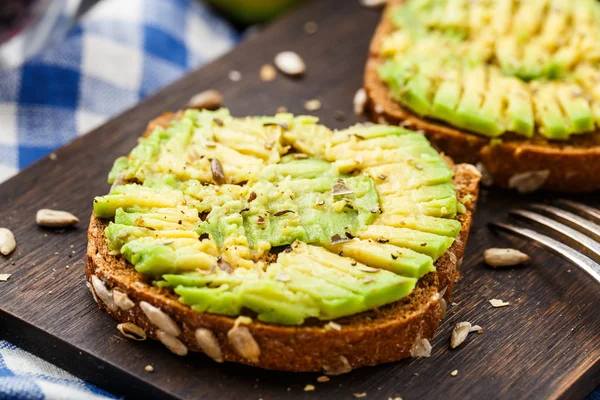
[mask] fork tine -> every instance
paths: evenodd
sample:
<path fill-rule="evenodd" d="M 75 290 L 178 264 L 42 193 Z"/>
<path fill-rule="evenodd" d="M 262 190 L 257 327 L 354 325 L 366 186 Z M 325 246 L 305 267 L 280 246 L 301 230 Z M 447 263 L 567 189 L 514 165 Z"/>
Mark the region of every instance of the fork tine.
<path fill-rule="evenodd" d="M 547 213 L 569 222 L 600 238 L 600 225 L 585 219 L 580 216 L 565 210 L 556 207 L 543 204 L 533 204 L 529 206 L 534 209 L 541 210 Z"/>
<path fill-rule="evenodd" d="M 578 211 L 585 215 L 590 216 L 600 221 L 600 210 L 595 208 L 575 201 L 563 199 L 555 200 L 555 203 L 565 206 Z"/>
<path fill-rule="evenodd" d="M 501 223 L 490 223 L 489 225 L 494 228 L 498 228 L 524 238 L 530 239 L 546 247 L 570 261 L 587 273 L 599 283 L 600 283 L 600 265 L 595 262 L 591 259 L 577 251 L 552 238 L 529 229 L 517 227 L 513 225 Z"/>
<path fill-rule="evenodd" d="M 595 254 L 600 258 L 600 244 L 592 239 L 576 230 L 542 215 L 530 211 L 522 210 L 510 210 L 508 214 L 516 215 L 525 219 L 533 221 L 549 228 L 557 232 L 573 239 Z"/>

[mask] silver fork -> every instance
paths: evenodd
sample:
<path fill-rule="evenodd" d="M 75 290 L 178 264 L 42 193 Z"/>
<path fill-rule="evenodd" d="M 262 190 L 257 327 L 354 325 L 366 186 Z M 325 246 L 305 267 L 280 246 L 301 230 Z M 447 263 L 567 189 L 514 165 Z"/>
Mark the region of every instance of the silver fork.
<path fill-rule="evenodd" d="M 574 201 L 561 199 L 556 201 L 552 205 L 540 204 L 532 204 L 527 209 L 516 209 L 508 211 L 510 215 L 541 225 L 578 243 L 600 259 L 600 225 L 592 220 L 600 221 L 600 210 Z M 589 257 L 557 240 L 528 228 L 524 228 L 511 224 L 492 222 L 491 227 L 506 231 L 531 240 L 544 246 L 567 259 L 594 278 L 600 284 L 600 265 Z"/>

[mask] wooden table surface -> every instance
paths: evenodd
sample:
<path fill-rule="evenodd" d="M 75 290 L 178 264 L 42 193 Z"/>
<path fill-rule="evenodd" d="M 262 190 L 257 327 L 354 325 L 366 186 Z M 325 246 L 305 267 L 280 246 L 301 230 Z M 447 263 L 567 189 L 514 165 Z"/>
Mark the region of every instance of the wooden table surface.
<path fill-rule="evenodd" d="M 315 114 L 332 127 L 345 127 L 357 121 L 352 112 L 352 97 L 362 83 L 362 73 L 369 41 L 380 16 L 378 10 L 361 8 L 356 0 L 316 0 L 249 38 L 223 58 L 177 82 L 89 134 L 78 139 L 57 152 L 57 161 L 44 159 L 0 186 L 0 224 L 14 231 L 19 246 L 10 257 L 0 257 L 0 272 L 13 274 L 8 282 L 0 282 L 0 336 L 115 394 L 130 398 L 285 399 L 318 398 L 351 399 L 354 393 L 366 393 L 369 400 L 400 396 L 405 399 L 440 398 L 453 399 L 582 398 L 600 383 L 600 314 L 595 310 L 600 301 L 600 293 L 594 281 L 561 258 L 521 240 L 489 231 L 486 225 L 489 220 L 505 220 L 507 209 L 533 201 L 557 197 L 549 193 L 526 197 L 495 189 L 483 191 L 463 266 L 463 278 L 456 287 L 455 302 L 432 342 L 434 349 L 431 357 L 360 369 L 321 384 L 314 380 L 320 374 L 298 374 L 273 372 L 232 364 L 218 365 L 200 353 L 181 358 L 170 354 L 159 342 L 131 342 L 118 334 L 113 319 L 98 309 L 85 285 L 83 273 L 87 224 L 93 197 L 107 192 L 106 176 L 115 158 L 130 151 L 148 121 L 164 111 L 180 109 L 193 94 L 210 87 L 220 90 L 234 115 L 271 114 L 280 106 L 301 114 L 305 100 L 319 98 L 324 107 Z M 304 57 L 309 69 L 304 79 L 290 79 L 279 75 L 274 82 L 262 82 L 257 75 L 261 66 L 281 50 L 295 50 Z M 483 250 L 493 246 L 517 247 L 532 255 L 533 261 L 526 267 L 497 271 L 485 267 L 481 260 Z M 70 210 L 83 220 L 77 228 L 60 232 L 41 229 L 34 222 L 36 210 L 43 207 Z M 454 325 L 462 320 L 483 326 L 483 335 L 472 334 L 460 349 L 449 350 L 449 336 Z M 317 21 L 320 30 L 314 35 L 306 35 L 302 27 L 306 21 Z M 493 309 L 487 301 L 495 297 L 510 302 L 508 307 Z M 235 69 L 243 74 L 240 83 L 227 80 L 228 72 Z M 576 198 L 599 207 L 597 196 L 588 195 Z M 344 121 L 334 119 L 334 110 L 342 110 L 348 118 Z M 314 392 L 302 391 L 307 383 L 317 386 Z M 143 371 L 147 364 L 154 365 L 154 374 Z M 457 368 L 458 376 L 449 375 Z"/>

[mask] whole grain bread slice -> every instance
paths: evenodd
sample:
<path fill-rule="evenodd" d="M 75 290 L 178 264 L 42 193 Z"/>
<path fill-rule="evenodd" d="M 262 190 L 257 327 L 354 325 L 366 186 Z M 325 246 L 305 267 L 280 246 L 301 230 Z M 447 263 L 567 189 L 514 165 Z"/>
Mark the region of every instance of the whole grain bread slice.
<path fill-rule="evenodd" d="M 228 333 L 234 326 L 236 319 L 220 315 L 197 312 L 178 301 L 178 297 L 166 289 L 153 286 L 121 256 L 111 254 L 104 233 L 108 221 L 99 219 L 92 215 L 89 225 L 87 259 L 85 273 L 91 291 L 99 306 L 121 323 L 130 322 L 144 329 L 149 338 L 158 339 L 159 328 L 151 322 L 140 306 L 140 302 L 150 303 L 172 319 L 182 330 L 177 338 L 188 351 L 203 351 L 196 337 L 196 330 L 203 328 L 214 334 L 213 347 L 217 346 L 223 360 L 252 365 L 267 369 L 293 371 L 323 371 L 330 374 L 342 373 L 359 367 L 395 361 L 420 353 L 423 340 L 434 336 L 440 320 L 440 291 L 448 300 L 459 277 L 458 267 L 461 263 L 478 195 L 478 185 L 481 175 L 474 166 L 466 164 L 453 166 L 455 171 L 454 180 L 458 199 L 465 205 L 466 211 L 457 216 L 462 225 L 459 235 L 449 250 L 435 262 L 437 271 L 429 274 L 420 280 L 417 287 L 407 298 L 374 310 L 336 320 L 334 325 L 318 320 L 299 326 L 281 326 L 254 321 L 244 324 L 260 348 L 260 355 L 253 359 L 240 355 L 239 347 L 230 342 Z M 157 125 L 165 125 L 178 114 L 166 114 L 149 123 L 147 134 Z M 93 282 L 102 286 L 99 293 Z M 120 298 L 117 306 L 115 292 Z M 123 300 L 125 294 L 129 300 Z"/>
<path fill-rule="evenodd" d="M 480 167 L 489 173 L 494 183 L 502 187 L 511 187 L 510 181 L 513 176 L 534 171 L 549 171 L 548 177 L 543 185 L 544 189 L 568 192 L 586 192 L 600 189 L 600 132 L 574 136 L 568 142 L 551 142 L 538 135 L 528 140 L 522 140 L 517 135 L 509 134 L 503 135 L 501 143 L 491 143 L 490 139 L 455 128 L 442 122 L 420 117 L 401 105 L 391 97 L 389 89 L 380 79 L 377 70 L 383 61 L 379 51 L 383 38 L 394 30 L 393 24 L 385 16 L 391 9 L 406 0 L 388 0 L 388 5 L 372 40 L 364 78 L 364 85 L 367 96 L 366 109 L 372 120 L 377 123 L 400 124 L 410 129 L 423 131 L 435 147 L 449 156 L 456 162 L 481 163 Z"/>

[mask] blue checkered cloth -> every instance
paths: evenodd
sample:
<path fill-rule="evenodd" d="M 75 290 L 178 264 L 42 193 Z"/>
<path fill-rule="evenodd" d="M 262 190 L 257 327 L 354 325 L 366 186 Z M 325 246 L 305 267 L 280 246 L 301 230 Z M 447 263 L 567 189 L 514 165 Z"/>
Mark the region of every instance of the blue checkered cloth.
<path fill-rule="evenodd" d="M 238 38 L 237 32 L 195 0 L 101 0 L 74 26 L 65 39 L 47 49 L 18 68 L 0 71 L 0 183 L 26 166 L 80 135 L 84 134 L 116 114 L 134 105 L 140 100 L 193 69 L 224 53 L 234 45 Z M 0 399 L 82 400 L 116 398 L 5 341 L 0 340 Z"/>
<path fill-rule="evenodd" d="M 51 47 L 16 69 L 0 71 L 0 183 L 26 166 L 80 135 L 84 134 L 116 114 L 136 104 L 140 100 L 193 69 L 229 50 L 238 38 L 236 31 L 216 16 L 198 0 L 101 0 L 82 19 L 61 42 Z"/>

